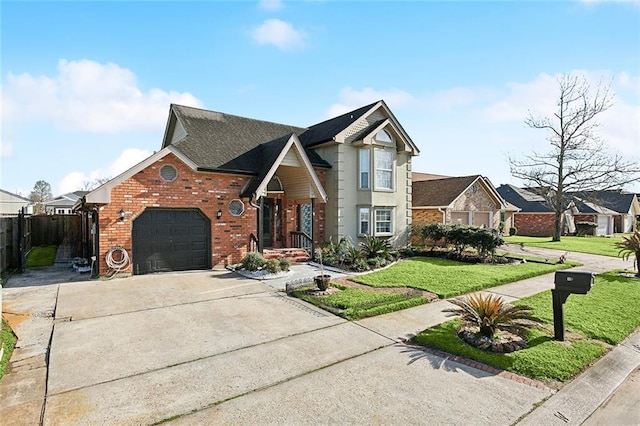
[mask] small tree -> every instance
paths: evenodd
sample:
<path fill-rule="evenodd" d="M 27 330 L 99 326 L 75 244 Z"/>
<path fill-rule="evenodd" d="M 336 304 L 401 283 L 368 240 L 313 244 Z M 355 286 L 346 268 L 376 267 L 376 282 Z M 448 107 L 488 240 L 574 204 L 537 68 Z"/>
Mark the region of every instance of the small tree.
<path fill-rule="evenodd" d="M 621 156 L 608 152 L 595 131 L 601 126 L 595 119 L 612 106 L 613 94 L 608 86 L 599 85 L 593 89 L 584 77 L 569 74 L 561 76 L 558 80 L 559 91 L 556 109 L 552 115 L 537 117 L 530 113 L 524 122 L 529 127 L 546 131 L 551 148 L 547 153 L 534 152 L 523 159 L 509 158 L 511 173 L 514 177 L 521 179 L 535 192 L 544 198 L 555 214 L 553 241 L 560 241 L 563 224 L 563 214 L 570 206 L 570 198 L 566 196 L 566 192 L 579 192 L 619 188 L 638 179 L 640 168 L 635 162 L 624 161 Z"/>
<path fill-rule="evenodd" d="M 34 208 L 34 213 L 39 214 L 44 213 L 44 203 L 52 198 L 51 187 L 49 183 L 43 180 L 38 180 L 35 184 L 29 198 L 35 203 Z"/>
<path fill-rule="evenodd" d="M 629 236 L 623 236 L 623 241 L 616 243 L 616 247 L 620 249 L 619 254 L 624 260 L 628 260 L 631 255 L 635 255 L 636 276 L 640 278 L 640 230 L 636 230 L 633 235 Z"/>

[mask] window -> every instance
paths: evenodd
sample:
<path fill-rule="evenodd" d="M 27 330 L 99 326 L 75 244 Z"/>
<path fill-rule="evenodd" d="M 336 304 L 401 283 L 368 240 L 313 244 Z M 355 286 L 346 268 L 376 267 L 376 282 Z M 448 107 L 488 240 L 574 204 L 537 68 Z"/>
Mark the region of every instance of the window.
<path fill-rule="evenodd" d="M 388 234 L 392 233 L 392 211 L 389 209 L 376 209 L 375 214 L 375 220 L 376 234 Z"/>
<path fill-rule="evenodd" d="M 359 149 L 359 187 L 362 189 L 369 189 L 370 157 L 370 153 L 368 149 Z"/>
<path fill-rule="evenodd" d="M 229 212 L 234 216 L 239 216 L 243 214 L 244 210 L 244 204 L 241 200 L 237 199 L 233 199 L 229 204 Z"/>
<path fill-rule="evenodd" d="M 177 169 L 173 166 L 168 164 L 161 166 L 159 173 L 162 179 L 167 182 L 171 182 L 175 181 L 178 175 Z"/>
<path fill-rule="evenodd" d="M 376 189 L 384 189 L 389 190 L 393 189 L 393 165 L 394 155 L 392 151 L 376 148 L 375 151 L 375 162 L 376 184 Z"/>
<path fill-rule="evenodd" d="M 381 130 L 376 134 L 375 139 L 377 142 L 386 143 L 393 143 L 393 139 L 389 133 L 385 130 Z"/>
<path fill-rule="evenodd" d="M 370 209 L 368 208 L 360 208 L 359 211 L 359 234 L 369 234 L 370 232 L 369 226 L 370 218 Z"/>

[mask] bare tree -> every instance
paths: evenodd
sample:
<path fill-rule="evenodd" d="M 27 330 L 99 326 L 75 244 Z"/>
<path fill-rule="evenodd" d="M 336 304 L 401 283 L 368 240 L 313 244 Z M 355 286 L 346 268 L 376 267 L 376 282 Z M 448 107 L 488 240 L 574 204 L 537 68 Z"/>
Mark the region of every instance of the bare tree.
<path fill-rule="evenodd" d="M 44 203 L 52 198 L 51 187 L 49 183 L 43 180 L 38 180 L 35 184 L 29 198 L 35 203 L 34 208 L 34 213 L 37 214 L 44 213 Z"/>
<path fill-rule="evenodd" d="M 566 196 L 566 192 L 582 192 L 586 191 L 616 189 L 639 179 L 640 168 L 637 163 L 625 160 L 618 154 L 610 152 L 596 133 L 601 124 L 596 121 L 597 116 L 610 108 L 614 97 L 609 85 L 598 84 L 594 89 L 583 76 L 567 74 L 558 78 L 559 94 L 555 112 L 549 116 L 535 116 L 530 112 L 524 123 L 531 128 L 546 130 L 551 148 L 547 153 L 534 152 L 521 159 L 509 158 L 511 173 L 514 177 L 521 179 L 535 192 L 544 198 L 555 214 L 555 220 L 553 241 L 560 241 L 563 222 L 563 214 L 570 206 L 570 199 Z"/>
<path fill-rule="evenodd" d="M 103 178 L 98 178 L 91 180 L 92 181 L 87 180 L 83 182 L 81 190 L 86 191 L 90 191 L 105 183 L 109 181 L 111 179 L 108 177 L 101 177 Z"/>

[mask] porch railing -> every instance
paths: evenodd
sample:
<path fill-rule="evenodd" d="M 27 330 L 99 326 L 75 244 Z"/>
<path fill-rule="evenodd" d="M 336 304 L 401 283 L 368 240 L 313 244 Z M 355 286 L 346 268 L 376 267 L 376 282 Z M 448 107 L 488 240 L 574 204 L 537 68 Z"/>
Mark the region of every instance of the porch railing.
<path fill-rule="evenodd" d="M 259 242 L 256 236 L 252 233 L 250 233 L 249 251 L 251 252 L 255 252 L 258 251 L 259 243 Z"/>
<path fill-rule="evenodd" d="M 310 257 L 313 257 L 314 246 L 312 238 L 304 232 L 300 231 L 290 231 L 290 248 L 300 248 L 304 249 L 308 253 Z"/>

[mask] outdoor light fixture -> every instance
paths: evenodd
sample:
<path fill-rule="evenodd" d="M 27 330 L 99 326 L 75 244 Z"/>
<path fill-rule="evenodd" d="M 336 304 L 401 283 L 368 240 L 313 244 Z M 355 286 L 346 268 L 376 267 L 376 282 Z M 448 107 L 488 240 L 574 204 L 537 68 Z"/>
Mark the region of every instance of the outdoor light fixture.
<path fill-rule="evenodd" d="M 120 220 L 123 221 L 125 220 L 126 211 L 124 209 L 120 209 L 119 214 Z"/>
<path fill-rule="evenodd" d="M 219 209 L 216 214 L 217 219 L 220 219 L 222 216 L 222 211 L 223 210 Z"/>

